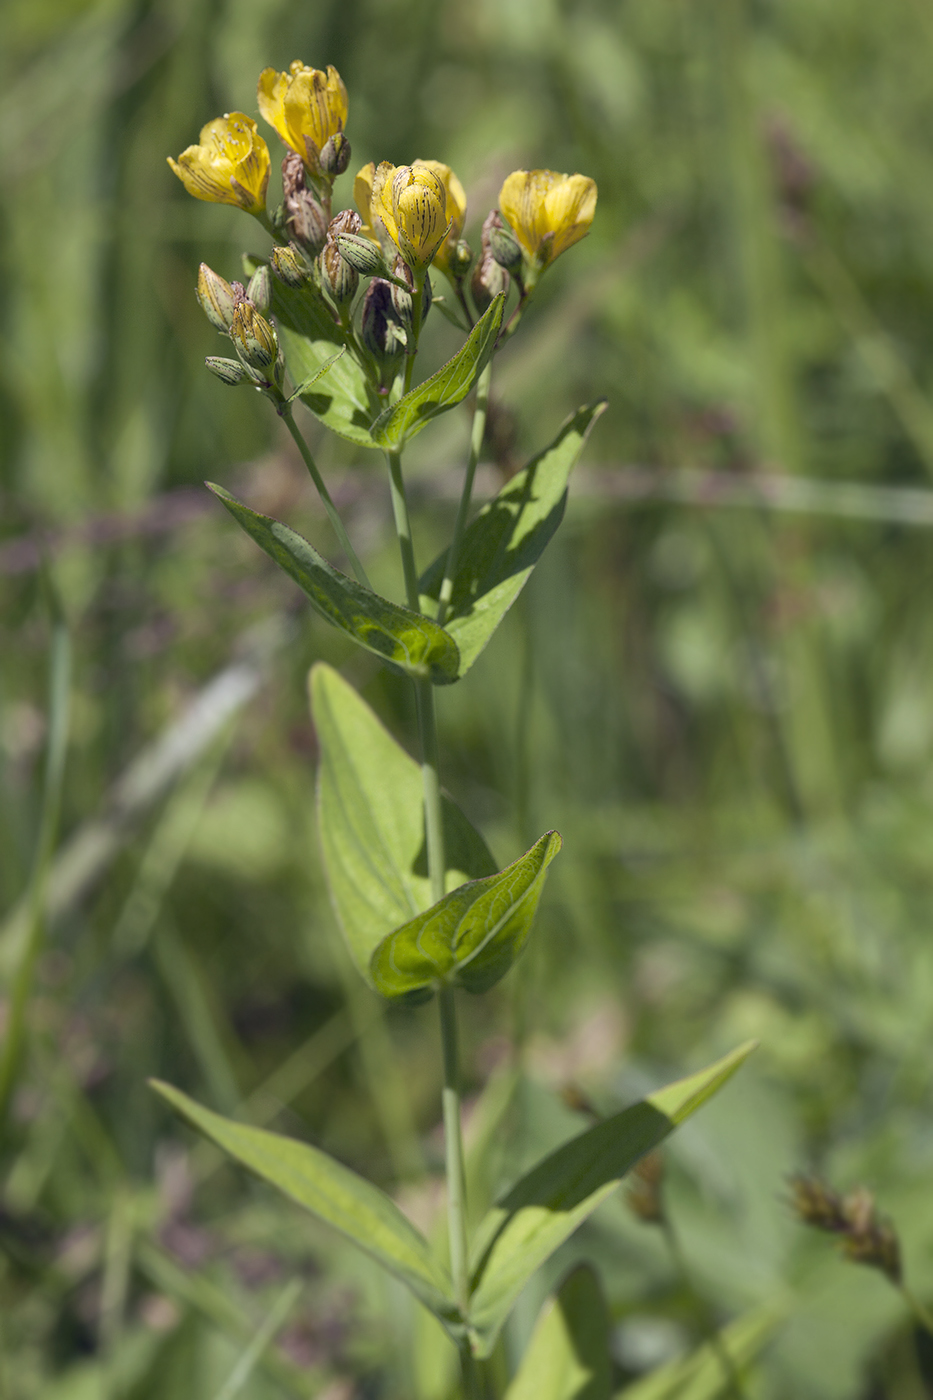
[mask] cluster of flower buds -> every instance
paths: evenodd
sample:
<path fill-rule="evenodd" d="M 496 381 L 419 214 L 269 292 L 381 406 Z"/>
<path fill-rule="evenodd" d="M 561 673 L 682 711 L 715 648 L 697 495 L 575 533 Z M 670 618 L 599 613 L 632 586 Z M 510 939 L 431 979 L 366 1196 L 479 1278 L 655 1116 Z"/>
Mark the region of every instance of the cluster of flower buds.
<path fill-rule="evenodd" d="M 202 262 L 199 269 L 197 297 L 211 324 L 230 338 L 238 358 L 207 357 L 206 365 L 221 381 L 231 386 L 243 384 L 257 387 L 277 398 L 281 395 L 284 367 L 274 327 L 267 318 L 271 302 L 271 284 L 268 266 L 259 267 L 246 288 L 239 282 L 229 283 Z"/>
<path fill-rule="evenodd" d="M 890 1221 L 879 1214 L 873 1195 L 867 1188 L 858 1187 L 844 1196 L 813 1176 L 798 1175 L 790 1179 L 791 1205 L 801 1222 L 840 1238 L 845 1256 L 849 1259 L 878 1269 L 896 1286 L 901 1284 L 902 1271 L 899 1239 Z"/>
<path fill-rule="evenodd" d="M 421 158 L 403 166 L 370 163 L 357 173 L 353 186 L 357 212 L 346 210 L 332 217 L 332 184 L 348 168 L 351 152 L 345 129 L 348 113 L 347 91 L 336 69 L 317 70 L 295 60 L 285 73 L 267 67 L 258 78 L 258 110 L 288 148 L 282 164 L 283 203 L 271 214 L 265 209 L 271 157 L 253 119 L 240 112 L 217 118 L 202 129 L 199 143 L 168 162 L 190 193 L 199 199 L 234 205 L 254 215 L 277 240 L 266 267 L 245 292 L 202 267 L 197 294 L 212 324 L 232 339 L 238 360 L 210 359 L 210 367 L 228 383 L 251 382 L 280 393 L 283 369 L 274 328 L 269 320 L 269 271 L 290 291 L 312 298 L 339 322 L 361 364 L 377 367 L 379 393 L 388 393 L 402 356 L 416 344 L 421 324 L 433 300 L 428 268 L 441 271 L 452 284 L 460 309 L 472 323 L 467 291 L 479 316 L 515 282 L 522 306 L 545 268 L 588 232 L 595 212 L 596 185 L 587 177 L 544 170 L 512 172 L 501 188 L 498 207 L 484 221 L 478 260 L 463 237 L 467 208 L 465 189 L 449 165 Z M 353 331 L 353 307 L 361 277 L 373 278 L 359 305 L 359 333 Z M 420 294 L 420 317 L 412 299 Z"/>

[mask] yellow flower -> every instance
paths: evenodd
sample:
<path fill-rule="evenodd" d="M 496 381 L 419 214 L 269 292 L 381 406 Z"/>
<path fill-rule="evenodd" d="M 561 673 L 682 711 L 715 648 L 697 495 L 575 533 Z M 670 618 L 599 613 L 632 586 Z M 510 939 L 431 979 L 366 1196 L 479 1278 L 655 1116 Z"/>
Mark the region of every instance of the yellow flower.
<path fill-rule="evenodd" d="M 421 271 L 430 264 L 448 235 L 451 225 L 447 215 L 445 185 L 436 173 L 425 164 L 396 167 L 384 161 L 375 171 L 371 207 L 406 262 L 413 271 Z"/>
<path fill-rule="evenodd" d="M 594 218 L 598 188 L 593 180 L 579 174 L 567 175 L 546 170 L 516 171 L 507 177 L 500 192 L 500 210 L 511 226 L 528 260 L 536 270 L 541 270 L 567 249 L 587 234 Z"/>
<path fill-rule="evenodd" d="M 371 162 L 357 173 L 354 180 L 354 198 L 362 223 L 360 234 L 381 245 L 381 238 L 376 226 L 378 217 L 373 210 L 373 189 L 376 166 Z"/>
<path fill-rule="evenodd" d="M 307 66 L 296 60 L 292 62 L 288 74 L 268 67 L 260 75 L 257 95 L 259 109 L 263 117 L 276 131 L 284 143 L 299 154 L 312 174 L 320 174 L 320 152 L 330 138 L 343 132 L 348 110 L 347 90 L 334 66 L 328 66 L 326 73 Z"/>
<path fill-rule="evenodd" d="M 449 166 L 437 161 L 416 159 L 413 164 L 413 170 L 424 169 L 431 171 L 443 183 L 446 199 L 446 217 L 450 222 L 448 233 L 434 258 L 434 265 L 449 277 L 451 276 L 451 257 L 455 254 L 457 245 L 462 235 L 466 215 L 467 201 L 464 189 L 459 179 Z"/>
<path fill-rule="evenodd" d="M 168 157 L 168 163 L 190 194 L 201 200 L 235 205 L 254 215 L 263 215 L 270 168 L 270 153 L 253 120 L 242 113 L 235 112 L 213 120 L 202 128 L 198 145 L 189 147 L 180 154 L 177 162 Z"/>

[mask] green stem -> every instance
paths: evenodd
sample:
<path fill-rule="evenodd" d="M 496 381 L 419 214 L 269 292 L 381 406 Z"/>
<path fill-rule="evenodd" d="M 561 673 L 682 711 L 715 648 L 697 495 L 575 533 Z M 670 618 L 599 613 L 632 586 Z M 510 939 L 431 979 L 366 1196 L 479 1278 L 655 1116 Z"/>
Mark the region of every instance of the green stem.
<path fill-rule="evenodd" d="M 472 1353 L 469 1342 L 465 1341 L 461 1344 L 460 1351 L 463 1385 L 464 1400 L 482 1400 L 482 1390 L 477 1362 Z"/>
<path fill-rule="evenodd" d="M 461 1128 L 456 1010 L 454 988 L 445 984 L 440 989 L 439 997 L 444 1070 L 443 1107 L 449 1245 L 455 1299 L 464 1317 L 469 1313 L 469 1262 L 467 1236 L 465 1185 Z"/>
<path fill-rule="evenodd" d="M 403 394 L 410 392 L 415 359 L 417 355 L 423 317 L 423 303 L 424 279 L 427 273 L 422 271 L 420 278 L 413 275 L 413 287 L 411 292 L 412 310 L 412 320 L 410 345 L 406 347 L 406 358 Z"/>
<path fill-rule="evenodd" d="M 286 404 L 278 410 L 297 446 L 319 494 L 337 538 L 347 557 L 359 582 L 372 591 L 372 587 L 364 569 L 352 545 L 342 520 L 334 504 L 308 446 L 296 425 L 290 405 Z"/>
<path fill-rule="evenodd" d="M 399 543 L 408 605 L 415 612 L 420 611 L 420 598 L 407 499 L 401 465 L 401 454 L 397 448 L 386 452 L 390 481 L 390 488 L 394 520 Z"/>
<path fill-rule="evenodd" d="M 438 625 L 443 626 L 450 606 L 462 539 L 471 501 L 474 479 L 485 432 L 492 368 L 490 359 L 478 378 L 469 452 L 465 476 L 450 546 L 448 550 L 444 576 L 440 591 L 437 618 Z"/>

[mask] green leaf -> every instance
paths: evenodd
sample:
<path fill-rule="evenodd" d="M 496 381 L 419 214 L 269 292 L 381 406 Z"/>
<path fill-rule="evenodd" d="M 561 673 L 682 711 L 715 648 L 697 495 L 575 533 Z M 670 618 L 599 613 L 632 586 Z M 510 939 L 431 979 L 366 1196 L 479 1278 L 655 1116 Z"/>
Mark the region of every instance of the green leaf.
<path fill-rule="evenodd" d="M 506 1393 L 505 1400 L 609 1400 L 611 1393 L 611 1363 L 609 1351 L 609 1314 L 597 1276 L 589 1265 L 579 1265 L 563 1282 L 556 1295 L 546 1300 L 517 1373 Z"/>
<path fill-rule="evenodd" d="M 431 905 L 425 834 L 421 767 L 402 749 L 352 687 L 334 669 L 319 663 L 311 671 L 310 686 L 313 717 L 321 751 L 318 779 L 318 815 L 325 868 L 334 905 L 349 950 L 364 979 L 370 980 L 370 959 L 378 943 L 394 929 Z M 484 842 L 453 801 L 442 799 L 448 890 L 496 871 L 496 865 Z"/>
<path fill-rule="evenodd" d="M 459 653 L 450 636 L 433 621 L 379 596 L 334 568 L 302 537 L 283 524 L 246 506 L 218 485 L 206 483 L 242 527 L 305 592 L 319 614 L 366 649 L 414 677 L 448 682 L 456 677 Z"/>
<path fill-rule="evenodd" d="M 561 522 L 565 506 L 569 474 L 581 452 L 593 424 L 605 408 L 605 400 L 582 408 L 566 422 L 554 442 L 508 482 L 495 498 L 485 505 L 464 533 L 445 627 L 456 638 L 460 653 L 460 678 L 470 669 L 524 585 L 533 568 Z M 419 583 L 426 602 L 438 602 L 448 557 L 446 550 L 428 568 Z"/>
<path fill-rule="evenodd" d="M 708 1343 L 686 1358 L 667 1363 L 619 1392 L 618 1400 L 717 1400 L 735 1395 L 735 1387 L 723 1364 L 723 1356 Z M 768 1304 L 739 1317 L 719 1334 L 719 1343 L 739 1373 L 746 1369 L 771 1338 L 786 1314 L 786 1307 L 779 1304 Z"/>
<path fill-rule="evenodd" d="M 400 448 L 439 415 L 458 404 L 470 393 L 479 375 L 493 353 L 502 319 L 505 297 L 501 293 L 493 301 L 471 332 L 461 349 L 438 371 L 383 412 L 372 426 L 372 439 L 383 448 Z"/>
<path fill-rule="evenodd" d="M 442 980 L 476 993 L 490 989 L 509 969 L 527 941 L 548 866 L 561 847 L 561 837 L 553 831 L 542 836 L 529 851 L 497 874 L 464 884 L 424 912 L 389 934 L 374 951 L 370 968 L 373 984 L 384 997 L 392 998 L 430 991 Z"/>
<path fill-rule="evenodd" d="M 344 334 L 320 296 L 310 289 L 292 289 L 273 278 L 272 312 L 291 381 L 297 386 L 313 380 L 322 366 L 347 344 Z M 322 385 L 302 389 L 300 397 L 310 410 L 333 432 L 361 447 L 378 448 L 370 433 L 370 426 L 384 405 L 369 385 L 364 373 L 351 354 L 346 354 L 332 368 Z"/>
<path fill-rule="evenodd" d="M 431 1254 L 426 1240 L 385 1193 L 322 1151 L 306 1143 L 233 1121 L 204 1108 L 176 1088 L 157 1080 L 149 1080 L 152 1087 L 192 1125 L 257 1176 L 261 1177 L 321 1220 L 334 1227 L 408 1287 L 450 1330 L 456 1331 L 459 1319 L 448 1275 Z"/>
<path fill-rule="evenodd" d="M 757 1045 L 750 1041 L 704 1070 L 671 1085 L 582 1133 L 538 1163 L 487 1215 L 478 1232 L 474 1247 L 473 1296 L 470 1319 L 477 1355 L 488 1355 L 514 1302 L 535 1271 L 611 1193 L 636 1161 L 660 1142 L 726 1082 Z"/>

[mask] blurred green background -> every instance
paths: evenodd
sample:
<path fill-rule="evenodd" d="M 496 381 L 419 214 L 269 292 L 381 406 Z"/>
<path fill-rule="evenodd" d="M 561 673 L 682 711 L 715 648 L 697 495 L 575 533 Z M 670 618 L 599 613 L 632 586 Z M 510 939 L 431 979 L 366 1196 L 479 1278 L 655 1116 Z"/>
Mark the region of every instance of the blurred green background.
<path fill-rule="evenodd" d="M 0 805 L 0 987 L 9 1031 L 27 884 L 41 824 L 52 625 L 41 581 L 43 553 L 64 602 L 74 660 L 60 837 L 48 884 L 48 929 L 26 1015 L 27 1043 L 0 1152 L 0 1395 L 6 1400 L 222 1400 L 326 1395 L 329 1400 L 444 1400 L 447 1355 L 407 1300 L 316 1226 L 197 1144 L 144 1087 L 160 1075 L 212 1105 L 311 1139 L 404 1197 L 420 1221 L 431 1221 L 440 1166 L 438 1041 L 432 1008 L 386 1015 L 349 974 L 323 887 L 313 821 L 314 748 L 303 686 L 313 659 L 337 664 L 412 748 L 411 696 L 320 625 L 199 484 L 214 478 L 334 551 L 299 462 L 260 396 L 230 393 L 200 366 L 218 346 L 192 295 L 200 259 L 231 279 L 265 237 L 242 213 L 190 201 L 165 164 L 218 112 L 254 108 L 260 68 L 336 64 L 348 85 L 354 162 L 435 158 L 453 165 L 469 191 L 471 240 L 511 168 L 545 166 L 594 176 L 600 200 L 592 235 L 557 263 L 496 371 L 497 413 L 485 488 L 543 444 L 578 403 L 607 395 L 563 528 L 469 681 L 440 697 L 445 782 L 505 862 L 551 825 L 565 840 L 522 971 L 463 1012 L 469 1093 L 493 1081 L 475 1117 L 477 1196 L 513 1175 L 523 1159 L 586 1125 L 559 1092 L 573 1085 L 606 1110 L 757 1035 L 762 1049 L 729 1089 L 671 1141 L 669 1197 L 697 1289 L 717 1325 L 764 1306 L 782 1316 L 747 1385 L 761 1400 L 914 1400 L 933 1393 L 933 1348 L 880 1275 L 841 1262 L 826 1239 L 807 1236 L 786 1207 L 786 1173 L 813 1167 L 844 1188 L 866 1183 L 901 1231 L 908 1281 L 933 1302 L 933 943 L 933 625 L 923 583 L 933 575 L 933 342 L 933 11 L 921 0 L 466 0 L 185 0 L 5 0 L 0 70 L 3 272 Z M 519 1306 L 497 1363 L 504 1374 L 523 1348 L 544 1286 L 580 1254 L 598 1261 L 611 1298 L 618 1386 L 693 1349 L 708 1325 L 653 1231 L 618 1199 L 606 1205 Z M 379 586 L 400 593 L 382 470 L 307 422 L 305 426 Z M 427 561 L 449 527 L 468 419 L 453 413 L 411 453 L 420 558 Z M 235 1390 L 225 1384 L 277 1300 L 287 1312 L 278 1341 Z M 427 353 L 450 354 L 455 334 L 433 317 Z M 426 1338 L 416 1373 L 407 1357 L 411 1335 Z"/>

